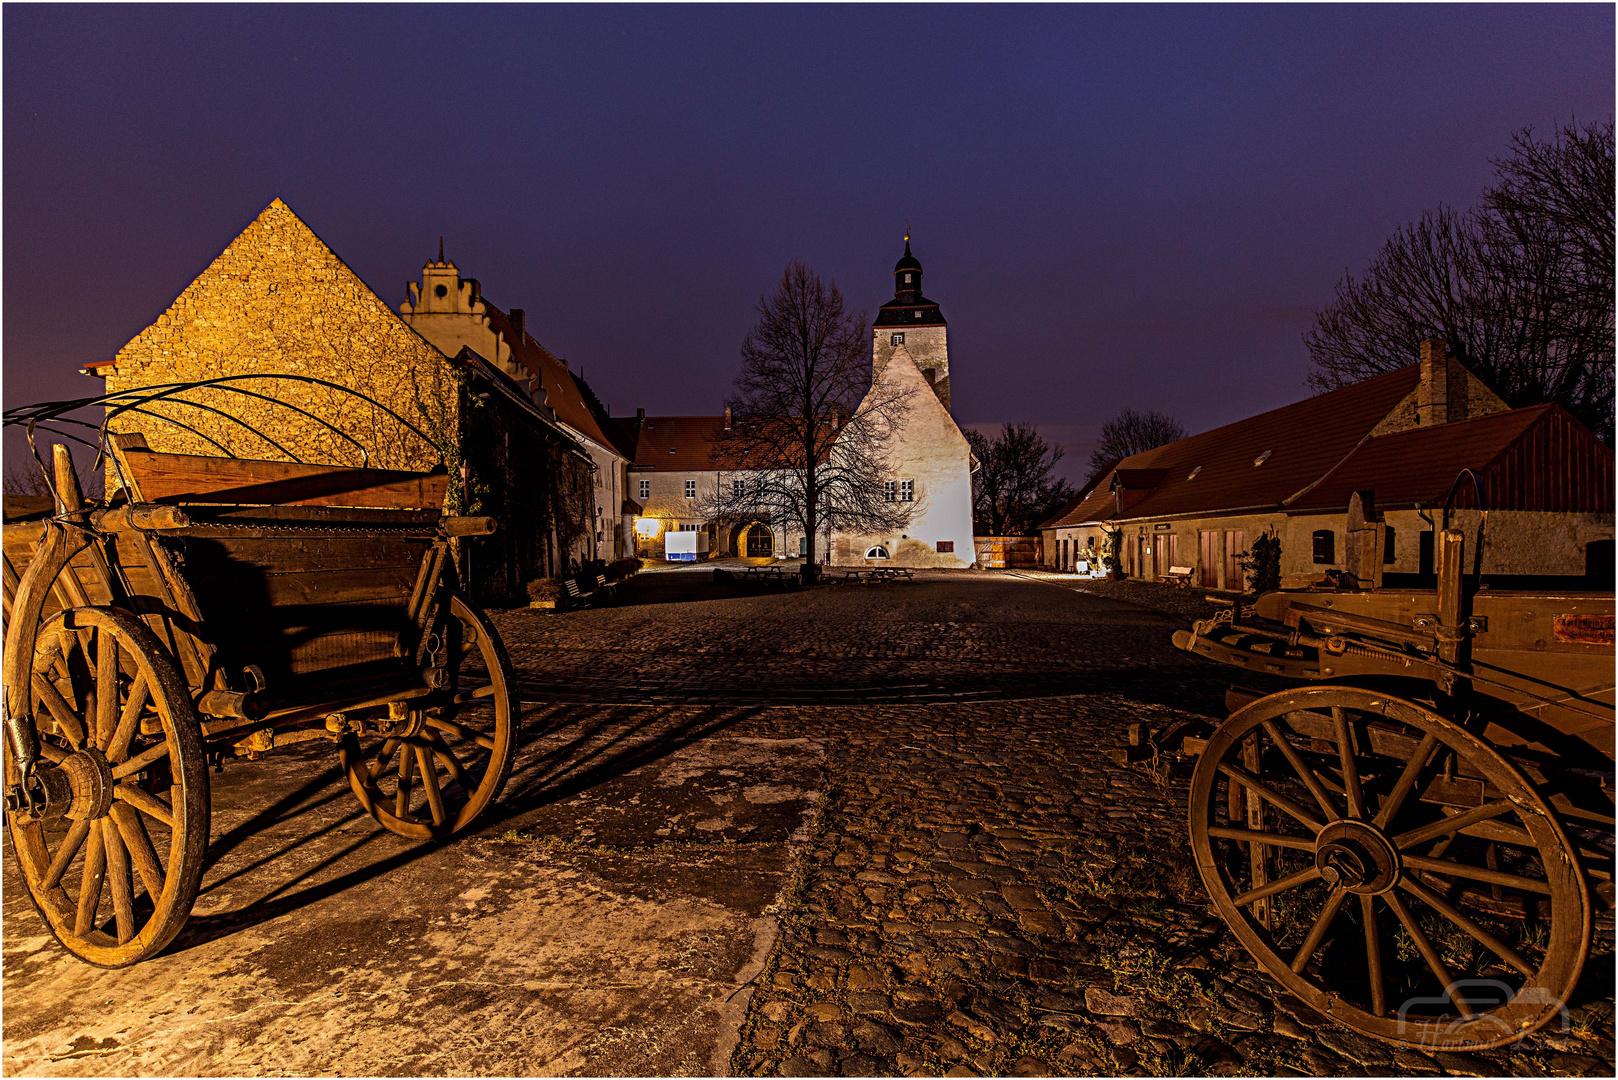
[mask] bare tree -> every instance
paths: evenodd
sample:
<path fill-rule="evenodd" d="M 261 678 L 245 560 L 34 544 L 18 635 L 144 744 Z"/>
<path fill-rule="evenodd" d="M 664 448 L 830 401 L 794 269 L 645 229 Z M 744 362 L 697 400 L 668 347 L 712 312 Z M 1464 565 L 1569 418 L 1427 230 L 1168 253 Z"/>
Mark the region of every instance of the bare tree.
<path fill-rule="evenodd" d="M 973 476 L 974 518 L 993 536 L 1025 535 L 1033 531 L 1074 496 L 1075 491 L 1066 480 L 1052 476 L 1055 465 L 1064 455 L 1063 448 L 1045 442 L 1034 425 L 1005 423 L 999 433 L 991 438 L 971 429 L 965 433 L 980 464 Z"/>
<path fill-rule="evenodd" d="M 1127 408 L 1103 425 L 1099 443 L 1089 458 L 1092 477 L 1098 472 L 1115 464 L 1123 458 L 1184 438 L 1188 433 L 1182 424 L 1174 417 L 1152 410 L 1141 412 Z"/>
<path fill-rule="evenodd" d="M 718 490 L 704 512 L 721 521 L 753 516 L 800 527 L 807 540 L 806 579 L 812 579 L 818 571 L 817 545 L 821 531 L 889 532 L 906 524 L 917 504 L 893 501 L 885 488 L 891 444 L 907 409 L 909 392 L 872 386 L 866 313 L 848 314 L 836 283 L 825 283 L 802 262 L 789 263 L 774 292 L 758 301 L 758 320 L 742 343 L 742 368 L 727 406 L 733 422 L 714 444 L 714 464 L 720 472 Z"/>
<path fill-rule="evenodd" d="M 1328 390 L 1413 363 L 1423 339 L 1443 336 L 1452 351 L 1513 407 L 1552 401 L 1564 406 L 1610 445 L 1613 437 L 1614 291 L 1614 151 L 1613 124 L 1560 127 L 1549 141 L 1539 141 L 1528 128 L 1513 136 L 1511 156 L 1493 161 L 1496 181 L 1468 212 L 1442 206 L 1394 233 L 1358 279 L 1346 273 L 1305 339 L 1314 367 L 1307 380 L 1316 390 Z"/>

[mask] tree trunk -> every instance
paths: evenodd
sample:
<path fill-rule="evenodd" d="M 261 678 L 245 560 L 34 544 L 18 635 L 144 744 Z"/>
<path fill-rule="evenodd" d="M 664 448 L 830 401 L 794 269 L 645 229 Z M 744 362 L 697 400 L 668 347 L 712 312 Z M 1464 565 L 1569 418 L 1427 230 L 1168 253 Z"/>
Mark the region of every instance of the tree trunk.
<path fill-rule="evenodd" d="M 817 514 L 812 485 L 806 485 L 806 493 L 804 523 L 806 529 L 805 548 L 805 559 L 801 572 L 801 580 L 806 585 L 816 584 L 821 574 L 817 555 Z"/>

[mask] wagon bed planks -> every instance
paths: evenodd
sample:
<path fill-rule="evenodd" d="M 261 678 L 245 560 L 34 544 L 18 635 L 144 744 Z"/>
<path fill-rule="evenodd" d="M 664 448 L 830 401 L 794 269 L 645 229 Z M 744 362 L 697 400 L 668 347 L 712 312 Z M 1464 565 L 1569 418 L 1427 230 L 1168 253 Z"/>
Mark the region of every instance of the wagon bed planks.
<path fill-rule="evenodd" d="M 442 507 L 449 481 L 445 473 L 423 473 L 160 453 L 132 445 L 122 447 L 119 456 L 138 501 L 177 504 L 324 506 L 437 509 Z"/>

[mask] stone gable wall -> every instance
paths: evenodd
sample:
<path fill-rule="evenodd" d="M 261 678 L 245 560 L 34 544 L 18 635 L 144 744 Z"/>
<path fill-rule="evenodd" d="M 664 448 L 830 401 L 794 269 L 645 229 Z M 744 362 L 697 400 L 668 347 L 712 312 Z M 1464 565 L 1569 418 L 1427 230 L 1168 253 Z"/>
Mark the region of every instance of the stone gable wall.
<path fill-rule="evenodd" d="M 950 410 L 947 326 L 908 327 L 900 326 L 873 326 L 873 378 L 879 378 L 895 351 L 891 336 L 897 331 L 905 334 L 903 347 L 920 370 L 934 372 L 932 386 L 946 410 Z"/>
<path fill-rule="evenodd" d="M 166 383 L 251 374 L 291 374 L 319 378 L 367 395 L 403 416 L 442 445 L 454 443 L 460 390 L 447 357 L 409 328 L 286 204 L 277 198 L 184 291 L 164 313 L 118 352 L 106 379 L 108 392 Z M 187 394 L 244 422 L 246 426 L 200 410 L 158 404 L 152 410 L 196 428 L 200 435 L 148 416 L 125 413 L 112 423 L 115 430 L 144 432 L 153 450 L 217 456 L 227 450 L 235 456 L 346 465 L 362 465 L 360 450 L 316 421 L 277 404 L 211 390 Z M 288 382 L 256 381 L 239 385 L 306 410 L 338 427 L 369 449 L 371 466 L 425 471 L 440 463 L 440 449 L 422 442 L 382 411 L 362 401 L 322 387 Z M 253 432 L 262 432 L 292 452 L 287 454 Z"/>
<path fill-rule="evenodd" d="M 1474 419 L 1509 410 L 1509 406 L 1475 374 L 1456 363 L 1453 370 L 1464 375 L 1466 382 L 1466 419 Z M 1418 384 L 1373 428 L 1372 437 L 1378 437 L 1418 428 L 1418 406 L 1422 387 Z"/>

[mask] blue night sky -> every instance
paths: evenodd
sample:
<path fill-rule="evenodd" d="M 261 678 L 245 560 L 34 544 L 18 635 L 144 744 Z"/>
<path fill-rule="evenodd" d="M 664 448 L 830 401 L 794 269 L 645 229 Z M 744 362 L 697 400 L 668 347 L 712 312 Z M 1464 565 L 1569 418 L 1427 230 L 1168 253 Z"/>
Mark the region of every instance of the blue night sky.
<path fill-rule="evenodd" d="M 790 259 L 803 259 L 870 314 L 892 294 L 891 270 L 908 220 L 928 290 L 949 319 L 955 416 L 965 425 L 1031 421 L 1068 446 L 1076 476 L 1099 424 L 1125 406 L 1164 408 L 1198 431 L 1303 397 L 1308 361 L 1301 337 L 1345 270 L 1359 271 L 1393 228 L 1441 202 L 1470 205 L 1516 129 L 1611 118 L 1614 98 L 1614 6 L 1596 5 L 905 7 L 8 6 L 4 13 L 4 402 L 97 393 L 77 367 L 111 354 L 150 322 L 268 201 L 280 195 L 391 304 L 445 236 L 446 252 L 501 308 L 524 307 L 534 335 L 584 374 L 615 413 L 716 413 L 757 302 Z"/>

